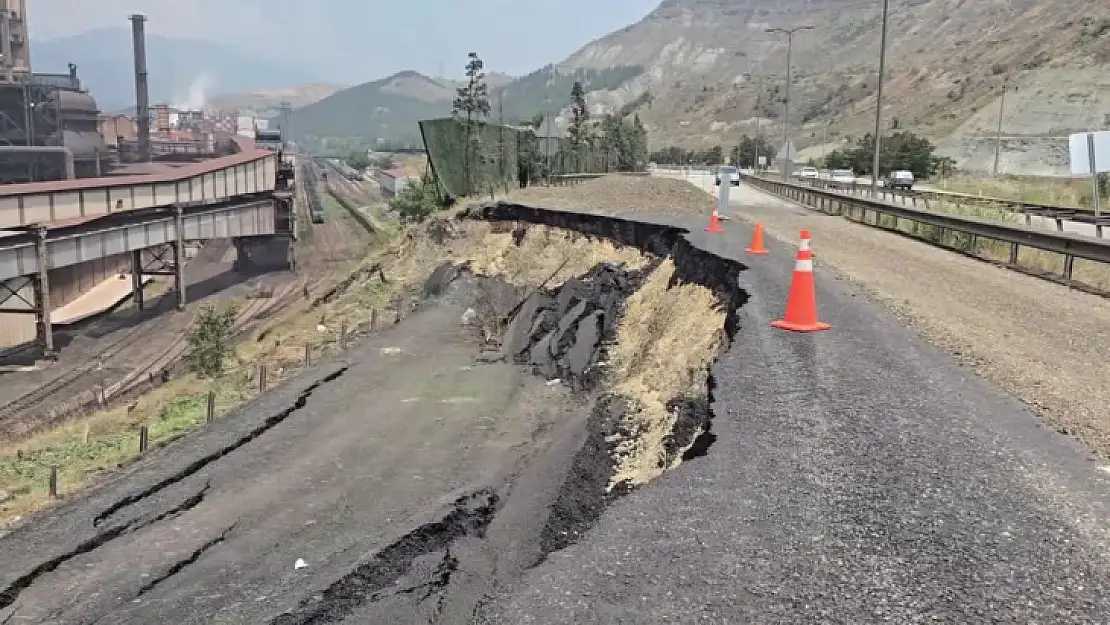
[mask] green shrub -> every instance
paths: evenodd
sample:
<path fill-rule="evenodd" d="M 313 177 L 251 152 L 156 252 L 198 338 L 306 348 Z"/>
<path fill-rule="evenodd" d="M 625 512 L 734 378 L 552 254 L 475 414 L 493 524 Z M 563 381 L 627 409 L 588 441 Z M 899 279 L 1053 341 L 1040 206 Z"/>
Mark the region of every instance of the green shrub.
<path fill-rule="evenodd" d="M 420 178 L 412 178 L 389 203 L 390 208 L 397 213 L 403 223 L 416 223 L 422 221 L 429 215 L 436 211 L 440 205 L 437 182 L 428 174 Z"/>
<path fill-rule="evenodd" d="M 189 369 L 201 377 L 213 378 L 223 374 L 227 358 L 233 350 L 231 343 L 233 328 L 237 313 L 237 306 L 228 305 L 220 309 L 210 306 L 204 308 L 195 322 L 186 332 L 186 340 L 190 350 L 185 359 Z"/>

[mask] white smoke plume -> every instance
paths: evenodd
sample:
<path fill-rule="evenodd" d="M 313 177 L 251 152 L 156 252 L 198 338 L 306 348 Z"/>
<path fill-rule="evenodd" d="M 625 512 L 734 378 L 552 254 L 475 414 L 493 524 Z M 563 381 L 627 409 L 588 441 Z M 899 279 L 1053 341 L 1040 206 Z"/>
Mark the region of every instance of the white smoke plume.
<path fill-rule="evenodd" d="M 190 84 L 186 95 L 183 100 L 179 95 L 172 107 L 178 110 L 186 110 L 190 111 L 203 109 L 207 103 L 207 98 L 209 94 L 214 86 L 214 81 L 211 75 L 205 73 L 201 73 L 195 77 Z"/>

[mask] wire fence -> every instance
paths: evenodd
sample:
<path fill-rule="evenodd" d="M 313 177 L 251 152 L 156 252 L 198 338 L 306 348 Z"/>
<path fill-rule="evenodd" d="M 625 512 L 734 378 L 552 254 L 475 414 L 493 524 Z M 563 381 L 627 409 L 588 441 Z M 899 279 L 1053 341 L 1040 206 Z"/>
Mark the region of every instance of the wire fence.
<path fill-rule="evenodd" d="M 516 127 L 502 123 L 474 122 L 468 134 L 466 121 L 454 117 L 420 121 L 420 127 L 432 172 L 446 196 L 457 197 L 488 193 L 540 183 L 558 175 L 580 173 L 602 173 L 616 169 L 616 159 L 611 150 L 595 145 L 575 147 L 567 138 L 537 137 L 532 127 Z"/>

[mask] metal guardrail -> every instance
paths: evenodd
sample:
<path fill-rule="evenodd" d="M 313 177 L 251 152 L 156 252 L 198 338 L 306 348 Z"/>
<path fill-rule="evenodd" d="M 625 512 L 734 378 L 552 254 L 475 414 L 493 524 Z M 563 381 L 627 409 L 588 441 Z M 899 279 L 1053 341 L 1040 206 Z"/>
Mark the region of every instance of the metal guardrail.
<path fill-rule="evenodd" d="M 818 188 L 804 184 L 790 183 L 749 175 L 743 178 L 755 187 L 814 208 L 828 214 L 840 216 L 891 230 L 898 229 L 898 219 L 933 227 L 941 232 L 940 241 L 946 231 L 966 234 L 969 238 L 966 246 L 953 246 L 930 240 L 933 244 L 982 257 L 976 254 L 977 237 L 1001 242 L 1009 246 L 1008 267 L 1028 273 L 1034 273 L 1018 265 L 1019 250 L 1023 247 L 1059 254 L 1064 258 L 1063 280 L 1072 284 L 1075 258 L 1110 264 L 1110 241 L 1062 232 L 1052 232 L 1014 224 L 1003 224 L 973 217 L 956 216 Z M 894 219 L 894 226 L 883 226 L 878 218 L 882 214 Z M 876 216 L 876 224 L 867 223 L 868 212 Z"/>
<path fill-rule="evenodd" d="M 1035 216 L 1053 220 L 1058 232 L 1064 232 L 1064 221 L 1088 224 L 1095 226 L 1096 236 L 1101 237 L 1103 226 L 1110 226 L 1110 214 L 1104 213 L 1096 215 L 1093 209 L 1080 207 L 1067 207 L 1009 199 L 931 189 L 896 190 L 880 186 L 877 191 L 881 200 L 889 199 L 916 206 L 920 203 L 928 210 L 930 201 L 940 201 L 953 203 L 958 207 L 962 204 L 993 207 L 1025 216 L 1026 225 L 1032 225 L 1031 217 Z M 850 186 L 835 183 L 825 179 L 805 181 L 797 183 L 827 190 L 869 195 L 870 185 L 866 183 L 855 182 Z"/>

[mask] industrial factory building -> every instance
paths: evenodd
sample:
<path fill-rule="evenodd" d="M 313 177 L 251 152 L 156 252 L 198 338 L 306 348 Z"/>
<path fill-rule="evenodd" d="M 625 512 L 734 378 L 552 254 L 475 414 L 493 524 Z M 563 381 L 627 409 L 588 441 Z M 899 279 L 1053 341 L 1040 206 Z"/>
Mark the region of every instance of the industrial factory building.
<path fill-rule="evenodd" d="M 239 125 L 236 114 L 182 110 L 163 104 L 152 105 L 148 102 L 144 15 L 131 16 L 135 60 L 136 106 L 134 115 L 102 115 L 92 94 L 82 88 L 77 65 L 70 63 L 66 74 L 34 73 L 26 17 L 27 0 L 0 0 L 0 197 L 17 197 L 22 215 L 25 189 L 6 186 L 102 177 L 106 186 L 120 176 L 161 175 L 198 162 L 240 152 L 243 134 L 253 138 L 256 122 L 249 118 L 249 133 Z M 71 323 L 111 308 L 132 294 L 132 270 L 135 263 L 153 262 L 150 251 L 103 255 L 93 260 L 48 269 L 50 315 L 56 325 Z M 42 338 L 43 332 L 31 305 L 38 298 L 29 280 L 0 284 L 0 351 Z M 191 244 L 182 261 L 196 251 Z M 139 272 L 144 284 L 152 274 Z M 90 187 L 75 180 L 74 189 Z M 0 237 L 15 236 L 16 232 L 3 231 Z"/>

